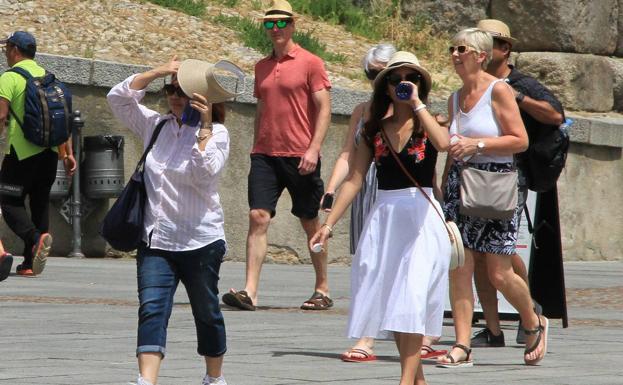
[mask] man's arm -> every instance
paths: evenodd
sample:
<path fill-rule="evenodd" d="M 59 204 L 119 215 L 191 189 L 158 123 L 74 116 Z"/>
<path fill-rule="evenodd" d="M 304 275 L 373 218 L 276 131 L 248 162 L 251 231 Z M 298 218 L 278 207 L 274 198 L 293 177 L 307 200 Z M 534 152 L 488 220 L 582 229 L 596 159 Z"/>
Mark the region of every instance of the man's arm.
<path fill-rule="evenodd" d="M 8 100 L 2 97 L 0 97 L 0 135 L 2 135 L 8 124 L 8 120 L 9 108 L 10 104 Z"/>
<path fill-rule="evenodd" d="M 527 90 L 522 99 L 518 104 L 521 110 L 526 112 L 539 122 L 550 125 L 559 125 L 563 123 L 564 117 L 562 113 L 562 105 L 550 91 L 535 79 L 531 79 L 532 81 L 525 85 Z M 520 92 L 517 89 L 513 88 L 515 93 L 516 99 Z"/>
<path fill-rule="evenodd" d="M 298 168 L 301 175 L 309 174 L 315 171 L 318 161 L 321 147 L 329 127 L 331 116 L 331 107 L 330 94 L 328 89 L 323 89 L 312 93 L 312 99 L 316 108 L 316 116 L 314 136 L 311 141 L 309 148 L 301 159 Z"/>
<path fill-rule="evenodd" d="M 254 146 L 257 140 L 258 140 L 259 126 L 261 118 L 262 111 L 264 106 L 262 99 L 258 99 L 257 101 L 255 117 L 254 124 L 254 133 L 253 144 Z"/>

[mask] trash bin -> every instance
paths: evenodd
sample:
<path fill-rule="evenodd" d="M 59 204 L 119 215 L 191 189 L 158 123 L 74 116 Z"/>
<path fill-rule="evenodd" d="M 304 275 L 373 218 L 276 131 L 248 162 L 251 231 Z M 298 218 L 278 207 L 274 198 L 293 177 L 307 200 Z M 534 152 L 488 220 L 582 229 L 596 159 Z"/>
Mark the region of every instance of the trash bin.
<path fill-rule="evenodd" d="M 83 190 L 87 197 L 93 199 L 101 199 L 118 197 L 124 186 L 123 150 L 124 144 L 124 140 L 123 136 L 98 135 L 84 137 L 84 159 L 81 172 L 84 177 Z"/>
<path fill-rule="evenodd" d="M 71 180 L 71 178 L 66 174 L 63 162 L 62 160 L 58 160 L 56 175 L 55 180 L 51 188 L 49 198 L 51 200 L 60 200 L 65 198 L 69 195 Z"/>

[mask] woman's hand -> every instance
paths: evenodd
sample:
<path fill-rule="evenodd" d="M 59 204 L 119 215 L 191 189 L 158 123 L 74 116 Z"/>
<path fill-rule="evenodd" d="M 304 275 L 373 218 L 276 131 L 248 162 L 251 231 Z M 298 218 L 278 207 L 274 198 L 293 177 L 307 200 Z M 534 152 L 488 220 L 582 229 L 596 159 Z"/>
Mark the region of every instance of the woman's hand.
<path fill-rule="evenodd" d="M 406 81 L 403 82 L 411 85 L 413 90 L 409 101 L 412 108 L 414 109 L 418 107 L 423 104 L 419 97 L 418 87 L 416 84 Z"/>
<path fill-rule="evenodd" d="M 313 250 L 313 246 L 318 243 L 322 244 L 323 249 L 326 249 L 326 244 L 328 240 L 331 236 L 331 228 L 327 225 L 322 225 L 312 237 L 309 242 L 308 246 L 309 246 L 310 250 Z"/>
<path fill-rule="evenodd" d="M 212 104 L 208 102 L 205 97 L 197 93 L 193 93 L 193 97 L 189 102 L 192 108 L 199 112 L 201 117 L 200 118 L 202 124 L 200 129 L 211 129 L 212 117 Z"/>
<path fill-rule="evenodd" d="M 158 77 L 165 77 L 165 76 L 177 74 L 179 67 L 181 63 L 178 59 L 177 55 L 174 55 L 169 62 L 163 64 L 159 66 L 154 68 L 153 70 Z"/>
<path fill-rule="evenodd" d="M 465 137 L 460 135 L 456 135 L 451 138 L 448 152 L 451 157 L 456 160 L 461 160 L 465 161 L 472 157 L 473 155 L 477 153 L 477 146 L 478 140 L 473 138 Z"/>

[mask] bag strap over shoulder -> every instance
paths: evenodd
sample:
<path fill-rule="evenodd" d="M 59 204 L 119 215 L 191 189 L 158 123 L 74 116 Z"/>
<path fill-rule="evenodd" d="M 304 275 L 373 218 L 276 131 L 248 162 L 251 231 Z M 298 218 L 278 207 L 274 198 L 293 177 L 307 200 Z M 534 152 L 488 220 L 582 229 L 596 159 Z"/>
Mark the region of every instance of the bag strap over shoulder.
<path fill-rule="evenodd" d="M 13 72 L 18 74 L 25 78 L 26 80 L 27 81 L 33 77 L 30 73 L 22 68 L 18 67 L 13 67 L 9 69 L 5 72 Z M 18 124 L 21 129 L 23 129 L 23 123 L 17 116 L 17 115 L 12 108 L 10 104 L 9 105 L 9 112 L 10 114 L 15 120 Z"/>
<path fill-rule="evenodd" d="M 437 207 L 427 193 L 425 192 L 417 181 L 406 168 L 396 153 L 388 139 L 383 129 L 381 128 L 380 132 L 384 141 L 387 143 L 387 147 L 397 163 L 403 172 L 408 178 L 420 191 L 429 202 L 435 210 L 444 224 L 450 238 L 453 242 L 455 241 L 454 236 L 451 231 L 447 228 L 445 217 L 441 213 Z"/>
<path fill-rule="evenodd" d="M 141 157 L 136 167 L 135 171 L 139 172 L 143 171 L 145 161 L 148 154 L 152 148 L 156 140 L 159 135 L 162 128 L 166 123 L 170 119 L 162 119 L 157 125 L 153 133 L 149 143 Z"/>

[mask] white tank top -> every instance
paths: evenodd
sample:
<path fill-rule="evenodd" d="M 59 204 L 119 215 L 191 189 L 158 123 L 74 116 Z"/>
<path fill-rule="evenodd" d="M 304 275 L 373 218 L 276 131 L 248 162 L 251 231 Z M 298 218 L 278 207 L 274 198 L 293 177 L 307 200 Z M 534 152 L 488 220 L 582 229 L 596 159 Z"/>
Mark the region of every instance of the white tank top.
<path fill-rule="evenodd" d="M 502 135 L 501 129 L 492 107 L 492 91 L 495 84 L 504 80 L 498 79 L 492 82 L 472 109 L 466 113 L 461 110 L 459 104 L 459 90 L 453 94 L 453 102 L 454 116 L 450 128 L 450 135 L 458 134 L 467 137 L 477 138 L 498 137 Z M 469 163 L 509 163 L 513 162 L 513 155 L 486 155 L 475 155 L 468 160 Z M 461 123 L 457 126 L 457 120 Z"/>

